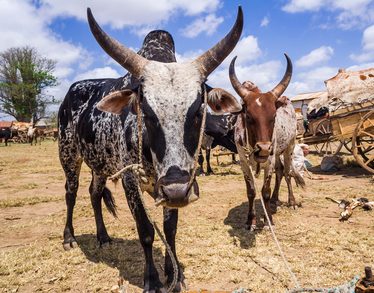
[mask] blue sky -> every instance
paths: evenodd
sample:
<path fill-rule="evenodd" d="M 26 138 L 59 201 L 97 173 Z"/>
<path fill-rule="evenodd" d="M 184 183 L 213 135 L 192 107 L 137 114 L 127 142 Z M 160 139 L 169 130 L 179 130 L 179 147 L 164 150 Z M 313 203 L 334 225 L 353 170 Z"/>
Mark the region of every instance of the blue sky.
<path fill-rule="evenodd" d="M 264 91 L 269 90 L 277 84 L 283 75 L 286 65 L 283 53 L 287 52 L 294 63 L 294 75 L 286 94 L 291 97 L 295 94 L 325 89 L 323 81 L 335 75 L 339 68 L 354 70 L 363 68 L 374 67 L 374 0 L 249 0 L 245 1 L 199 0 L 79 0 L 0 0 L 0 51 L 17 46 L 29 45 L 37 48 L 40 53 L 57 61 L 55 74 L 59 80 L 59 86 L 47 91 L 58 99 L 62 99 L 71 83 L 77 80 L 89 78 L 118 77 L 126 72 L 107 56 L 95 41 L 88 28 L 86 20 L 86 8 L 91 7 L 94 15 L 106 32 L 127 46 L 135 50 L 139 49 L 146 34 L 153 29 L 164 29 L 173 34 L 179 61 L 186 61 L 197 56 L 220 40 L 229 30 L 235 21 L 238 5 L 242 5 L 244 14 L 244 30 L 236 49 L 209 78 L 209 84 L 225 88 L 233 93 L 228 77 L 228 65 L 234 55 L 238 55 L 236 66 L 239 80 L 252 80 Z"/>

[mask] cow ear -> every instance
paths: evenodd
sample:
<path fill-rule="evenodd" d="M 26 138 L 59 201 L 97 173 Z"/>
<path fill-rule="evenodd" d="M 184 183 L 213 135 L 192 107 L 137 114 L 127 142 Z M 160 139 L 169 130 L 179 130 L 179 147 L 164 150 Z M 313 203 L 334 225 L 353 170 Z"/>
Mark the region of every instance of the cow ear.
<path fill-rule="evenodd" d="M 219 114 L 228 113 L 237 113 L 237 112 L 241 111 L 242 107 L 241 105 L 234 96 L 225 90 L 220 88 L 214 88 L 208 92 L 208 104 L 213 111 Z"/>
<path fill-rule="evenodd" d="M 131 104 L 134 99 L 136 98 L 136 94 L 131 90 L 127 89 L 119 91 L 118 91 L 111 93 L 103 98 L 102 99 L 97 105 L 96 107 L 101 111 L 102 111 L 115 114 L 121 114 L 124 108 Z"/>
<path fill-rule="evenodd" d="M 283 106 L 287 105 L 288 101 L 288 98 L 286 96 L 282 96 L 278 98 L 277 97 L 275 104 L 275 105 L 277 109 Z"/>

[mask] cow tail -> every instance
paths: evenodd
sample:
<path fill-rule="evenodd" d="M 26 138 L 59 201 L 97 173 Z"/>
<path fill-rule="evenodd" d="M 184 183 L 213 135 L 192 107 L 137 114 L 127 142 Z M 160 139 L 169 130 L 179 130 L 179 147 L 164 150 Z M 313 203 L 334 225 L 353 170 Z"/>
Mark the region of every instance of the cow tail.
<path fill-rule="evenodd" d="M 299 186 L 303 188 L 305 188 L 306 184 L 304 179 L 301 175 L 296 169 L 296 167 L 295 169 L 293 165 L 292 167 L 292 173 L 294 174 L 292 174 L 295 180 L 297 186 Z"/>
<path fill-rule="evenodd" d="M 117 207 L 115 203 L 114 197 L 112 195 L 111 191 L 106 187 L 104 187 L 104 189 L 102 193 L 102 196 L 105 204 L 108 210 L 113 216 L 117 218 Z"/>

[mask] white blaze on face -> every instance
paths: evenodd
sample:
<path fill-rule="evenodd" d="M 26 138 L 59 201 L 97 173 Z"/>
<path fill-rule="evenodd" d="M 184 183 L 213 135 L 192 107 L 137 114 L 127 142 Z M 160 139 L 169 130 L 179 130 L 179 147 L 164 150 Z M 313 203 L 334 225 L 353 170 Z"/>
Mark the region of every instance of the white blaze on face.
<path fill-rule="evenodd" d="M 262 105 L 261 100 L 260 102 L 260 98 L 257 98 L 255 101 L 257 105 L 261 107 Z"/>
<path fill-rule="evenodd" d="M 187 112 L 190 107 L 197 98 L 201 90 L 202 79 L 197 67 L 190 63 L 163 63 L 151 61 L 144 69 L 143 94 L 152 109 L 158 118 L 162 129 L 164 133 L 166 146 L 165 155 L 162 162 L 158 162 L 156 155 L 152 152 L 153 161 L 157 162 L 154 166 L 159 178 L 165 175 L 170 166 L 175 165 L 188 172 L 193 168 L 194 162 L 194 158 L 190 156 L 184 144 L 184 126 Z"/>

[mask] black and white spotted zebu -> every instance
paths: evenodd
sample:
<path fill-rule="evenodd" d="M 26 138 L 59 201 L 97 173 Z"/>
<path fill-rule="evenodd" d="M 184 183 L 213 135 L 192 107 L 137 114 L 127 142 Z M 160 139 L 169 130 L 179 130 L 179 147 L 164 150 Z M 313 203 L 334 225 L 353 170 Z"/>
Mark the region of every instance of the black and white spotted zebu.
<path fill-rule="evenodd" d="M 107 178 L 126 165 L 137 163 L 138 149 L 137 115 L 143 115 L 143 164 L 149 183 L 140 185 L 142 191 L 146 191 L 156 200 L 163 203 L 164 221 L 164 234 L 176 257 L 175 238 L 177 230 L 178 209 L 199 198 L 199 190 L 195 178 L 191 178 L 194 167 L 194 158 L 197 148 L 202 119 L 202 105 L 205 88 L 204 83 L 207 77 L 226 57 L 233 49 L 240 38 L 243 22 L 242 12 L 239 8 L 237 19 L 231 31 L 217 44 L 192 62 L 179 64 L 175 60 L 174 42 L 170 34 L 164 31 L 154 31 L 148 34 L 139 53 L 137 54 L 110 37 L 100 28 L 88 9 L 88 19 L 92 33 L 103 49 L 130 73 L 121 78 L 79 81 L 71 86 L 59 110 L 59 148 L 60 160 L 66 175 L 66 189 L 67 219 L 64 231 L 64 248 L 69 249 L 77 245 L 72 222 L 74 208 L 79 181 L 80 168 L 83 160 L 92 169 L 92 179 L 89 190 L 94 211 L 97 229 L 97 239 L 101 245 L 111 242 L 103 221 L 101 202 L 102 197 L 111 212 L 115 215 L 115 205 L 110 191 L 105 187 Z M 136 222 L 139 238 L 145 254 L 144 292 L 166 292 L 161 282 L 152 257 L 152 247 L 154 239 L 154 230 L 145 213 L 137 187 L 137 179 L 131 171 L 123 175 L 122 181 L 130 209 Z M 232 95 L 221 90 L 210 89 L 207 97 L 209 106 L 216 112 L 236 112 L 242 108 Z M 165 271 L 168 285 L 173 281 L 173 268 L 170 255 L 165 256 Z M 178 281 L 174 291 L 180 292 L 184 277 L 178 262 Z M 140 102 L 140 113 L 136 113 L 135 100 Z"/>

